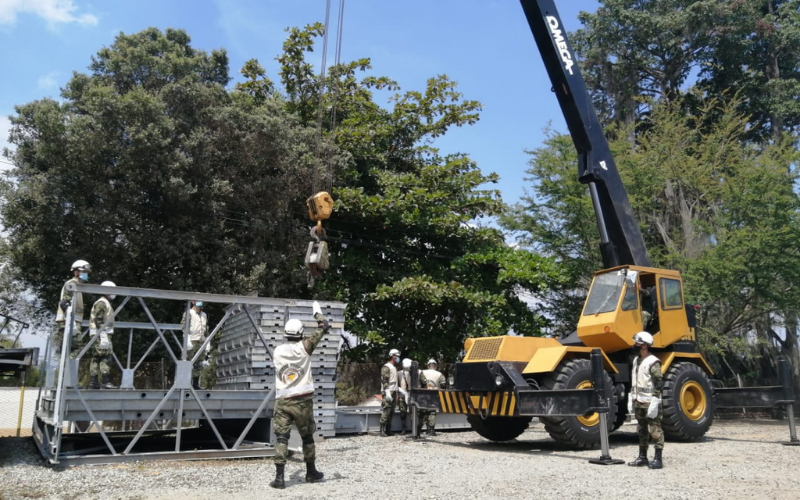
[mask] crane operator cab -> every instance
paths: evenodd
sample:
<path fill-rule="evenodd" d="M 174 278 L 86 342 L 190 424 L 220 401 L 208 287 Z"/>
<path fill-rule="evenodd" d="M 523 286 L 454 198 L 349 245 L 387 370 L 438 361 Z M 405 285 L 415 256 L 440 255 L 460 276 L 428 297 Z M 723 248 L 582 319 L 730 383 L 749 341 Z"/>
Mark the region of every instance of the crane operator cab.
<path fill-rule="evenodd" d="M 577 332 L 582 343 L 589 347 L 598 347 L 609 353 L 631 348 L 633 335 L 640 331 L 647 331 L 653 334 L 655 348 L 665 347 L 682 340 L 695 341 L 695 319 L 693 307 L 684 304 L 681 274 L 675 271 L 636 266 L 622 266 L 595 273 L 578 325 Z"/>

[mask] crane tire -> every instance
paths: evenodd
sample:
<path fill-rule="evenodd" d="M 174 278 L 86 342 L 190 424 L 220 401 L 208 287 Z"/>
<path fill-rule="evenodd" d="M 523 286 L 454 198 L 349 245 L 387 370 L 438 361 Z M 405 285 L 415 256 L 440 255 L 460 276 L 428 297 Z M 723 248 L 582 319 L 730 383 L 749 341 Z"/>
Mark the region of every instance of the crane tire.
<path fill-rule="evenodd" d="M 540 419 L 550 436 L 559 443 L 572 449 L 591 449 L 600 442 L 599 415 L 595 413 L 581 417 L 544 417 Z M 589 359 L 569 359 L 561 362 L 554 371 L 546 376 L 539 385 L 544 390 L 557 390 L 585 388 L 591 386 L 591 368 Z M 609 433 L 611 432 L 617 417 L 617 402 L 612 398 L 609 405 L 609 411 L 607 421 Z M 610 392 L 613 383 L 610 377 L 606 374 L 607 388 Z"/>
<path fill-rule="evenodd" d="M 706 434 L 713 422 L 714 402 L 711 385 L 707 375 L 698 365 L 690 362 L 680 362 L 670 366 L 663 377 L 662 398 L 662 428 L 667 439 L 679 441 L 689 441 L 697 439 Z"/>

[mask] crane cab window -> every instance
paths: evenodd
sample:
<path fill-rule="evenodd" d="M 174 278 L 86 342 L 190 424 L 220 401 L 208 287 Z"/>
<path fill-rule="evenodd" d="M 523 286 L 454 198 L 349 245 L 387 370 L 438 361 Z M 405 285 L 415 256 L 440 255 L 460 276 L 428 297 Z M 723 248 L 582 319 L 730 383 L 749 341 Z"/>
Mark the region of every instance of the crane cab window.
<path fill-rule="evenodd" d="M 684 308 L 681 286 L 681 282 L 678 280 L 666 278 L 659 279 L 660 290 L 661 308 L 665 310 L 681 308 Z"/>
<path fill-rule="evenodd" d="M 625 274 L 620 271 L 612 271 L 606 273 L 595 275 L 584 309 L 583 315 L 591 315 L 615 311 L 624 286 Z"/>

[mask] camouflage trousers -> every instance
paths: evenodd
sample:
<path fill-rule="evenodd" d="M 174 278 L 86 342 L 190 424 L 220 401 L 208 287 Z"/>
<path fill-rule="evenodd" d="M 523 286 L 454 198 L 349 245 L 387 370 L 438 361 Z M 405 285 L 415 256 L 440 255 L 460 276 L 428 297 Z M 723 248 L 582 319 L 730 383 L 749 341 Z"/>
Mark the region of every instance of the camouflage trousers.
<path fill-rule="evenodd" d="M 192 370 L 192 377 L 195 378 L 200 377 L 203 370 L 204 355 L 200 355 L 193 365 Z M 191 361 L 202 345 L 203 341 L 202 340 L 197 342 L 193 342 L 193 347 L 187 351 L 187 361 Z"/>
<path fill-rule="evenodd" d="M 110 372 L 110 365 L 112 361 L 112 346 L 110 340 L 108 349 L 101 349 L 99 346 L 99 339 L 92 344 L 92 355 L 90 367 L 90 375 L 94 377 L 102 375 L 108 375 Z"/>
<path fill-rule="evenodd" d="M 313 416 L 313 393 L 293 398 L 281 399 L 276 399 L 273 423 L 277 442 L 275 452 L 274 463 L 278 465 L 287 464 L 288 442 L 292 423 L 297 427 L 302 440 L 304 462 L 314 462 L 316 457 L 313 433 L 317 430 Z"/>
<path fill-rule="evenodd" d="M 426 410 L 419 410 L 418 413 L 419 420 L 417 428 L 421 430 L 423 425 L 427 425 L 428 428 L 433 428 L 435 425 L 436 415 L 436 411 Z"/>
<path fill-rule="evenodd" d="M 647 418 L 647 410 L 649 405 L 638 402 L 634 404 L 634 414 L 637 421 L 637 431 L 640 447 L 647 447 L 651 440 L 654 444 L 655 449 L 664 449 L 664 435 L 661 423 L 662 421 L 662 407 L 659 407 L 658 415 L 654 419 Z"/>
<path fill-rule="evenodd" d="M 381 406 L 382 412 L 380 420 L 380 424 L 383 425 L 391 422 L 393 416 L 398 394 L 394 393 L 392 398 L 388 401 L 386 397 L 384 392 L 384 397 L 382 401 Z"/>

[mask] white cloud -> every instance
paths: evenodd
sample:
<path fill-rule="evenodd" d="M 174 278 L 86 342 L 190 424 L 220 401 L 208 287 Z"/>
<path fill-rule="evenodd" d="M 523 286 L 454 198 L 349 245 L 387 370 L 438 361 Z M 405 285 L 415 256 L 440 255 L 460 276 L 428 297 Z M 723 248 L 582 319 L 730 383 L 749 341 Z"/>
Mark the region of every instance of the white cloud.
<path fill-rule="evenodd" d="M 18 14 L 33 14 L 45 20 L 51 29 L 60 24 L 77 23 L 77 24 L 93 26 L 97 24 L 98 18 L 91 14 L 75 12 L 79 9 L 72 0 L 0 0 L 0 24 L 12 25 L 16 23 Z"/>
<path fill-rule="evenodd" d="M 53 71 L 49 73 L 40 77 L 37 83 L 39 89 L 50 90 L 58 87 L 58 81 L 59 71 Z"/>

